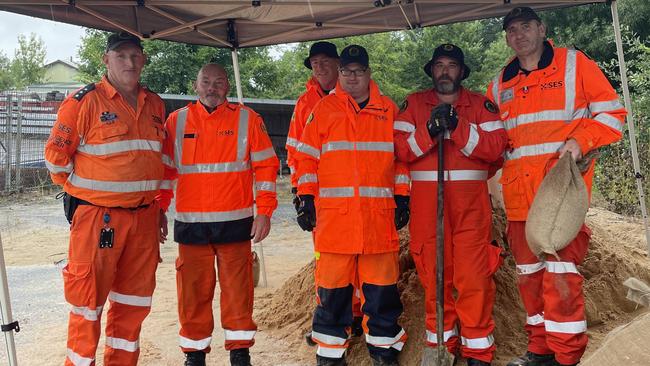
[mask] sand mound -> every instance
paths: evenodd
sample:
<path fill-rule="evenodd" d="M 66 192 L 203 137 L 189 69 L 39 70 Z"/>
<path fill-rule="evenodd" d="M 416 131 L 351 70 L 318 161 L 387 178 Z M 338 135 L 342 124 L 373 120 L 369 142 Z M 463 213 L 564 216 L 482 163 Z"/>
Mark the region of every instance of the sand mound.
<path fill-rule="evenodd" d="M 629 321 L 640 313 L 633 303 L 625 299 L 626 289 L 620 284 L 629 277 L 633 276 L 650 283 L 650 269 L 644 249 L 642 227 L 631 220 L 601 209 L 591 209 L 588 215 L 588 222 L 593 231 L 589 254 L 580 269 L 585 278 L 586 309 L 590 340 L 588 352 L 592 352 L 602 341 L 605 335 L 614 328 Z M 257 318 L 260 326 L 269 330 L 276 337 L 290 344 L 303 360 L 314 360 L 314 349 L 306 346 L 302 335 L 310 329 L 311 316 L 315 305 L 312 262 L 293 276 L 269 299 L 260 308 L 265 309 Z M 523 327 L 526 318 L 518 295 L 514 260 L 509 256 L 496 276 L 497 287 L 496 304 L 494 310 L 496 325 L 495 337 L 497 345 L 497 356 L 494 365 L 505 365 L 506 361 L 525 350 L 526 339 Z M 420 284 L 407 248 L 408 234 L 404 229 L 400 234 L 401 251 L 400 256 L 401 277 L 398 284 L 405 310 L 400 322 L 410 336 L 400 359 L 402 365 L 418 365 L 424 340 L 424 313 L 423 290 Z M 370 364 L 363 340 L 355 340 L 347 356 L 349 364 L 363 366 Z M 494 216 L 494 237 L 503 246 L 504 219 L 502 214 Z"/>

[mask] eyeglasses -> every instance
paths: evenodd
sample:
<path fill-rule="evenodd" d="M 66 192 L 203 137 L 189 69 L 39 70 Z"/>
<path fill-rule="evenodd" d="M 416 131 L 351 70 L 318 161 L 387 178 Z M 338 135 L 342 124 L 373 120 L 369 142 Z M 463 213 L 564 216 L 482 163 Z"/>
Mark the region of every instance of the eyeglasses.
<path fill-rule="evenodd" d="M 347 77 L 351 76 L 353 74 L 358 77 L 359 77 L 363 76 L 366 72 L 368 68 L 364 68 L 352 70 L 345 68 L 340 68 L 339 71 L 340 72 L 342 76 Z"/>

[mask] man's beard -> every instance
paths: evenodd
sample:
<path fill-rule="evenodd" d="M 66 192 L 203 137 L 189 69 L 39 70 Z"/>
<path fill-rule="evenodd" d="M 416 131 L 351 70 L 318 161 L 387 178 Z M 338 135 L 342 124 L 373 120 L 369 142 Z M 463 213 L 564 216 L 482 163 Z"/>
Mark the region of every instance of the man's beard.
<path fill-rule="evenodd" d="M 459 90 L 461 82 L 460 77 L 453 81 L 451 78 L 444 76 L 446 77 L 441 77 L 437 79 L 433 78 L 433 85 L 435 90 L 439 93 L 444 95 L 448 95 L 456 93 Z"/>

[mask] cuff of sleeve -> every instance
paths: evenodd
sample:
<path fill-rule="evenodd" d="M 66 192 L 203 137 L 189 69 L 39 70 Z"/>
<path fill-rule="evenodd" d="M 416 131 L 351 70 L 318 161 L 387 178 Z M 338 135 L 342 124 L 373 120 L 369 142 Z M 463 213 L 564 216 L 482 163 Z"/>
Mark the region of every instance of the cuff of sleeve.
<path fill-rule="evenodd" d="M 257 214 L 260 215 L 264 215 L 270 217 L 271 217 L 274 211 L 274 208 L 269 206 L 261 206 L 263 207 L 258 206 L 257 209 Z"/>
<path fill-rule="evenodd" d="M 396 185 L 395 188 L 394 195 L 401 196 L 409 196 L 409 186 L 406 184 L 398 184 L 400 185 Z"/>
<path fill-rule="evenodd" d="M 569 139 L 573 139 L 577 142 L 580 147 L 582 154 L 585 155 L 590 151 L 594 149 L 594 142 L 592 136 L 588 132 L 583 130 L 584 131 L 576 131 L 573 135 L 569 136 Z"/>

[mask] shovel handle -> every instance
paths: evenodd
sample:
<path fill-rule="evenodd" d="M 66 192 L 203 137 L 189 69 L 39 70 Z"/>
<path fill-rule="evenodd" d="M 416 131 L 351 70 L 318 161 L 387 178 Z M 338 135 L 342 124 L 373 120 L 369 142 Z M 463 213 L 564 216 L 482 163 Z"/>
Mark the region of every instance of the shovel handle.
<path fill-rule="evenodd" d="M 436 332 L 439 356 L 439 359 L 442 359 L 442 352 L 446 352 L 444 344 L 444 251 L 444 184 L 445 180 L 444 173 L 444 133 L 442 132 L 437 135 L 438 151 L 437 204 L 436 249 Z"/>

